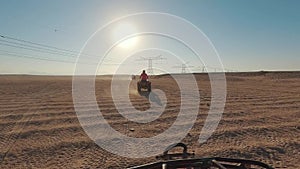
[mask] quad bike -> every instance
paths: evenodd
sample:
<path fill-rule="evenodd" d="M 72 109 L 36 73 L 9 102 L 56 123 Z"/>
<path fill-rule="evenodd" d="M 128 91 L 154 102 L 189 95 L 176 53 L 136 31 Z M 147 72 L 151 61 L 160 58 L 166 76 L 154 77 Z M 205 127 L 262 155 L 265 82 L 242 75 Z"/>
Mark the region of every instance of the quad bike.
<path fill-rule="evenodd" d="M 148 81 L 138 81 L 137 83 L 137 87 L 139 93 L 140 91 L 141 93 L 142 89 L 148 91 L 146 92 L 151 92 L 151 82 L 147 80 Z"/>
<path fill-rule="evenodd" d="M 129 169 L 274 169 L 267 164 L 257 161 L 241 159 L 223 158 L 218 157 L 204 158 L 195 158 L 195 154 L 193 153 L 188 153 L 186 144 L 181 143 L 177 143 L 177 144 L 172 145 L 167 148 L 162 155 L 155 157 L 159 161 L 157 162 L 151 163 L 143 165 L 126 168 Z M 184 152 L 180 153 L 176 153 L 170 154 L 169 151 L 176 147 L 182 147 Z"/>

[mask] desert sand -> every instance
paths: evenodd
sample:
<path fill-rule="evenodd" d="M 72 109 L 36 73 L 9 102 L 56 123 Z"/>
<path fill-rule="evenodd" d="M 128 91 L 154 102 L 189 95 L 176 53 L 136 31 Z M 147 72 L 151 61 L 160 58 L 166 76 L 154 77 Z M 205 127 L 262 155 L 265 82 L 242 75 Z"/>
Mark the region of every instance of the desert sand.
<path fill-rule="evenodd" d="M 140 159 L 125 158 L 108 152 L 97 145 L 89 138 L 80 125 L 75 112 L 72 97 L 72 77 L 63 76 L 0 75 L 0 168 L 110 168 L 123 168 L 155 161 L 155 157 Z M 197 157 L 209 157 L 216 156 L 223 157 L 242 158 L 262 161 L 276 168 L 300 168 L 300 72 L 255 72 L 251 73 L 226 73 L 227 83 L 227 100 L 222 119 L 217 129 L 204 145 L 200 145 L 197 141 L 210 105 L 210 83 L 206 74 L 197 74 L 196 76 L 201 96 L 199 115 L 194 126 L 187 136 L 181 141 L 188 145 L 189 150 L 194 150 Z M 169 75 L 157 76 L 151 79 L 153 87 L 165 91 L 168 101 L 165 112 L 155 121 L 145 124 L 130 122 L 123 118 L 114 107 L 110 90 L 110 76 L 98 76 L 96 82 L 96 94 L 99 107 L 103 110 L 103 114 L 112 127 L 124 134 L 134 137 L 153 137 L 169 127 L 175 120 L 180 107 L 179 91 Z M 146 97 L 141 96 L 134 90 L 130 94 L 131 101 L 137 110 L 146 110 L 150 104 Z M 134 128 L 134 131 L 128 131 L 128 128 Z"/>

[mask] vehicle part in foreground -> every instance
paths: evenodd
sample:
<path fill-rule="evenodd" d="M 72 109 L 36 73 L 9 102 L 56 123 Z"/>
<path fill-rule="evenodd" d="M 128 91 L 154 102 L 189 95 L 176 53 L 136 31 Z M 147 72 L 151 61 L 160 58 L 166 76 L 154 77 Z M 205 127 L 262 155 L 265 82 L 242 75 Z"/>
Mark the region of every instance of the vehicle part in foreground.
<path fill-rule="evenodd" d="M 143 165 L 126 168 L 129 169 L 273 169 L 272 167 L 264 163 L 258 161 L 242 159 L 224 158 L 219 157 L 203 158 L 195 158 L 195 153 L 188 153 L 186 144 L 180 143 L 172 145 L 167 148 L 162 155 L 156 157 L 159 162 L 155 162 Z M 172 154 L 168 152 L 176 147 L 183 147 L 183 153 L 174 153 Z"/>

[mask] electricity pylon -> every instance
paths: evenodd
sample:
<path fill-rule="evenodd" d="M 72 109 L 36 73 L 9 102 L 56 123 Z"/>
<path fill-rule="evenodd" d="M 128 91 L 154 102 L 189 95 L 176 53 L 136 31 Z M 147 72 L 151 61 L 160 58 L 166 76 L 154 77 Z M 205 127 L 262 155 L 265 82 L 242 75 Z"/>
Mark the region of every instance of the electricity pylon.
<path fill-rule="evenodd" d="M 141 60 L 147 60 L 148 62 L 148 69 L 147 70 L 148 74 L 154 74 L 153 67 L 153 61 L 156 60 L 162 60 L 166 59 L 164 58 L 160 55 L 159 55 L 155 57 L 141 57 Z"/>
<path fill-rule="evenodd" d="M 194 67 L 192 66 L 188 66 L 188 64 L 187 66 L 188 62 L 181 64 L 181 66 L 172 66 L 175 68 L 181 68 L 181 73 L 186 73 L 186 69 L 189 68 Z"/>

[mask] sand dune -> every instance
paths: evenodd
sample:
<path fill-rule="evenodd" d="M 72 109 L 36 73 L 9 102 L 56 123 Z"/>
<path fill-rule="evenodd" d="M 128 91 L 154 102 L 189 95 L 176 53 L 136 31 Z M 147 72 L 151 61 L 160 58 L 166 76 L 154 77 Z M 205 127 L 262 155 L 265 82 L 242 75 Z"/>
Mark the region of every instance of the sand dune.
<path fill-rule="evenodd" d="M 110 153 L 96 145 L 86 134 L 80 125 L 73 107 L 72 92 L 72 78 L 65 76 L 57 77 L 51 76 L 1 75 L 0 81 L 0 168 L 121 168 L 155 161 L 155 158 L 139 159 L 124 158 Z M 224 114 L 218 128 L 206 143 L 200 146 L 197 141 L 210 105 L 210 85 L 207 75 L 203 74 L 195 75 L 200 88 L 201 100 L 199 114 L 196 122 L 190 133 L 183 141 L 192 150 L 200 157 L 218 156 L 244 158 L 263 161 L 277 168 L 299 168 L 300 162 L 300 72 L 257 72 L 255 73 L 231 73 L 226 75 L 227 81 L 227 100 Z M 110 90 L 110 76 L 98 77 L 96 81 L 96 93 L 98 104 L 110 125 L 120 132 L 133 137 L 151 137 L 170 127 L 175 120 L 180 108 L 180 93 L 176 84 L 169 75 L 152 78 L 153 88 L 164 90 L 168 100 L 165 111 L 157 120 L 144 124 L 129 122 L 119 114 L 114 105 Z M 146 97 L 140 96 L 132 86 L 130 94 L 130 99 L 134 107 L 139 110 L 147 110 L 150 104 Z M 128 128 L 135 128 L 134 132 L 128 131 Z M 131 85 L 135 87 L 135 82 Z M 90 103 L 86 103 L 87 108 Z"/>

